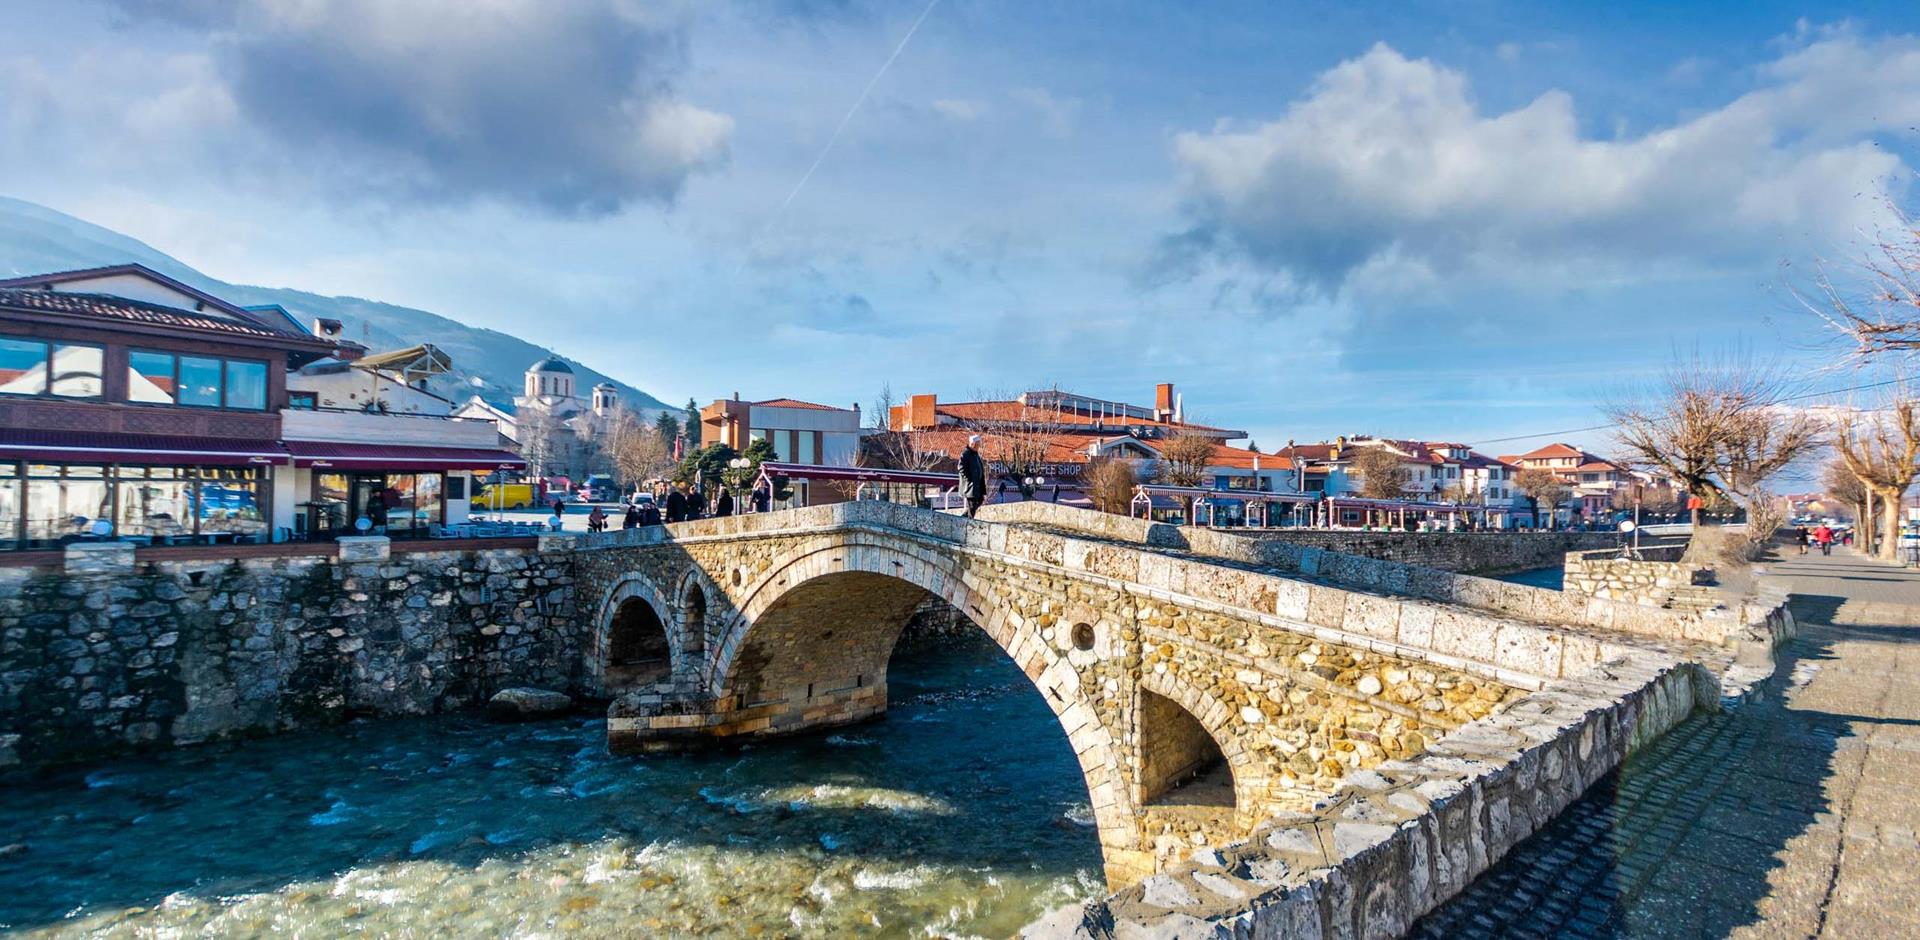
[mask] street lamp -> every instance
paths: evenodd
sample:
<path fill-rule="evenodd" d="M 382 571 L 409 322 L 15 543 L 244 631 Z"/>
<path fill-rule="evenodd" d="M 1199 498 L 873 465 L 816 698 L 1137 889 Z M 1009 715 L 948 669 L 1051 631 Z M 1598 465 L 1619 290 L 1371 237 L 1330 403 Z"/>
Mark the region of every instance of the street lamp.
<path fill-rule="evenodd" d="M 1037 493 L 1040 486 L 1044 484 L 1044 477 L 1037 475 L 1025 477 L 1023 480 L 1025 487 L 1025 494 L 1030 498 Z"/>

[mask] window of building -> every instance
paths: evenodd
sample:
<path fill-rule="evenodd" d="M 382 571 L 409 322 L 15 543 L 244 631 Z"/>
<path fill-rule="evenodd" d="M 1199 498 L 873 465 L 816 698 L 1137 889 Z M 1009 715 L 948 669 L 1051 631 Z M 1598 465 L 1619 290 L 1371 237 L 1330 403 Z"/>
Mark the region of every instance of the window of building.
<path fill-rule="evenodd" d="M 104 350 L 100 346 L 60 343 L 55 345 L 51 363 L 51 393 L 56 396 L 80 398 L 96 398 L 101 396 L 103 388 Z"/>
<path fill-rule="evenodd" d="M 815 433 L 808 431 L 798 431 L 796 435 L 797 441 L 795 462 L 808 465 L 816 464 L 815 441 Z"/>
<path fill-rule="evenodd" d="M 175 356 L 168 353 L 134 350 L 129 352 L 128 385 L 127 399 L 133 402 L 146 403 L 173 404 L 176 400 Z"/>
<path fill-rule="evenodd" d="M 52 542 L 68 537 L 77 537 L 89 533 L 93 520 L 110 517 L 111 500 L 103 466 L 97 465 L 29 465 L 25 489 L 26 519 L 24 537 L 30 542 Z"/>
<path fill-rule="evenodd" d="M 19 395 L 43 395 L 47 389 L 48 344 L 38 341 L 0 337 L 0 393 Z"/>
<path fill-rule="evenodd" d="M 313 392 L 291 391 L 288 394 L 288 408 L 296 410 L 317 410 L 317 393 Z"/>
<path fill-rule="evenodd" d="M 178 360 L 178 404 L 196 407 L 220 407 L 222 403 L 223 365 L 220 359 L 189 356 L 180 356 Z"/>
<path fill-rule="evenodd" d="M 264 410 L 266 406 L 267 388 L 267 373 L 265 363 L 241 360 L 228 360 L 226 364 L 226 384 L 225 407 L 232 409 L 253 410 Z"/>

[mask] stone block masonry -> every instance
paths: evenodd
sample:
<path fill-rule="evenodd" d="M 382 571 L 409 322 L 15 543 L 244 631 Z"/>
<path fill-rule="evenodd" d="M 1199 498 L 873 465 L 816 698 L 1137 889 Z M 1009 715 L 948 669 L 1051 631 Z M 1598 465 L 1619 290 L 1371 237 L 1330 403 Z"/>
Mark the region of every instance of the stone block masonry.
<path fill-rule="evenodd" d="M 1465 574 L 1485 576 L 1560 566 L 1567 552 L 1617 547 L 1622 537 L 1614 532 L 1513 531 L 1443 532 L 1371 531 L 1296 529 L 1248 530 L 1245 537 L 1275 540 L 1301 546 Z"/>
<path fill-rule="evenodd" d="M 25 767 L 88 759 L 136 749 L 323 724 L 357 715 L 417 714 L 480 703 L 500 688 L 521 684 L 571 689 L 579 671 L 578 633 L 573 622 L 571 556 L 522 550 L 419 552 L 358 562 L 315 556 L 227 561 L 134 563 L 105 548 L 64 569 L 0 568 L 0 737 L 12 739 L 11 758 Z"/>

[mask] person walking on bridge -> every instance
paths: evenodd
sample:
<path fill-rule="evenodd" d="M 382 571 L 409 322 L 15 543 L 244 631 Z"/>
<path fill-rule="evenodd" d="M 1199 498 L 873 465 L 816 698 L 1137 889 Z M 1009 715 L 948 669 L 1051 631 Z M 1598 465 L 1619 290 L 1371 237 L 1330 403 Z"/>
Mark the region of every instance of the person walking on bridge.
<path fill-rule="evenodd" d="M 958 486 L 959 492 L 965 503 L 964 515 L 968 518 L 974 518 L 984 501 L 986 492 L 984 462 L 977 450 L 981 437 L 976 434 L 970 436 L 960 458 Z"/>
<path fill-rule="evenodd" d="M 1813 539 L 1819 546 L 1823 555 L 1831 555 L 1831 550 L 1834 540 L 1834 532 L 1830 527 L 1823 523 L 1814 530 Z"/>

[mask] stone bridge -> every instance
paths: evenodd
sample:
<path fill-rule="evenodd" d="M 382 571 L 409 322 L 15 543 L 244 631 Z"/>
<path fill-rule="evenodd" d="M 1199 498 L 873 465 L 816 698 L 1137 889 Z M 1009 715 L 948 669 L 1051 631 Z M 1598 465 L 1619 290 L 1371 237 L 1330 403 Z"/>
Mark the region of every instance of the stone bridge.
<path fill-rule="evenodd" d="M 887 710 L 887 660 L 912 611 L 931 595 L 965 613 L 1017 663 L 1054 711 L 1085 776 L 1111 886 L 1130 886 L 1210 845 L 1231 845 L 1267 820 L 1323 807 L 1343 781 L 1386 762 L 1416 759 L 1447 733 L 1495 714 L 1528 694 L 1632 651 L 1612 639 L 1368 589 L 1340 586 L 1111 537 L 1099 515 L 1050 507 L 1040 524 L 994 523 L 872 501 L 602 534 L 577 543 L 575 600 L 586 633 L 587 688 L 611 698 L 608 742 L 615 751 L 642 751 L 815 730 L 877 717 Z"/>

